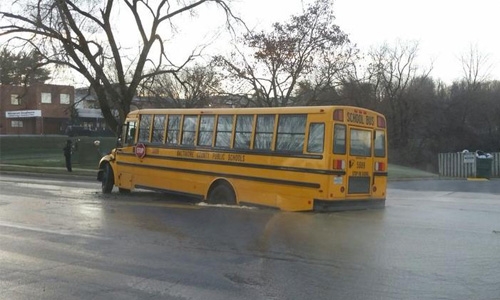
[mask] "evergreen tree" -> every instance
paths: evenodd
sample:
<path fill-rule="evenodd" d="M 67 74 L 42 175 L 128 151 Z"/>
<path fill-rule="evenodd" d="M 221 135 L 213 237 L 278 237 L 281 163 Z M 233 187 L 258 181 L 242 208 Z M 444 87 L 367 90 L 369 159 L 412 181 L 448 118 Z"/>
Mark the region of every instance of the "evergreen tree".
<path fill-rule="evenodd" d="M 26 53 L 23 52 L 15 53 L 10 50 L 5 46 L 0 52 L 0 84 L 21 85 L 28 85 L 36 83 L 43 83 L 50 79 L 50 71 L 44 67 L 40 57 L 36 52 Z"/>

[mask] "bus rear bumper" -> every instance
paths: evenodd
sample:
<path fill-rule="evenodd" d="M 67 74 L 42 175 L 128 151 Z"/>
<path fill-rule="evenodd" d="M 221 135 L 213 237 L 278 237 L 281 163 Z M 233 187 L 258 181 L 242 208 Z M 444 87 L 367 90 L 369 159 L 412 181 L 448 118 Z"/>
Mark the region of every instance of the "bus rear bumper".
<path fill-rule="evenodd" d="M 355 210 L 376 209 L 380 209 L 385 207 L 385 199 L 380 199 L 358 200 L 336 200 L 338 201 L 330 200 L 325 200 L 315 199 L 314 201 L 313 210 L 318 212 L 325 211 L 331 212 L 332 211 L 346 211 Z"/>

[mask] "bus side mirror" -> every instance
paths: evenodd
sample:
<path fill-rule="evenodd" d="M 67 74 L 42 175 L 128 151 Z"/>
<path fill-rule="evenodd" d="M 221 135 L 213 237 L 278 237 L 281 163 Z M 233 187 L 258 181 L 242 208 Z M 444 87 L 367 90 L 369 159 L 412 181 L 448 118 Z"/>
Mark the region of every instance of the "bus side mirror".
<path fill-rule="evenodd" d="M 122 139 L 121 137 L 118 137 L 116 144 L 116 147 L 119 148 L 123 146 Z"/>

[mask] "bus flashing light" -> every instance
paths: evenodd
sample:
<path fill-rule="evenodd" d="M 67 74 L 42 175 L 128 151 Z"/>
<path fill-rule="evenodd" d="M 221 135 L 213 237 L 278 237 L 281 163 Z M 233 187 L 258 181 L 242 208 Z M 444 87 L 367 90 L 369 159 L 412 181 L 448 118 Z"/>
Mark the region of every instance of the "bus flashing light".
<path fill-rule="evenodd" d="M 344 113 L 343 109 L 336 109 L 335 111 L 334 109 L 333 116 L 333 120 L 343 122 L 344 118 Z"/>
<path fill-rule="evenodd" d="M 377 116 L 377 127 L 382 128 L 386 128 L 386 122 L 384 118 L 380 116 Z"/>

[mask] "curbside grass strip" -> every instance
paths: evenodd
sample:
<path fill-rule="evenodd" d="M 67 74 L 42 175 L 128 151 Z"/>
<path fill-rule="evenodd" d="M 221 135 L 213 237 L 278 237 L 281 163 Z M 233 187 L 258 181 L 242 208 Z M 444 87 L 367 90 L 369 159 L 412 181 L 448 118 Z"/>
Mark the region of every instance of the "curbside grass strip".
<path fill-rule="evenodd" d="M 97 178 L 97 169 L 94 170 L 90 169 L 85 169 L 73 168 L 73 172 L 67 172 L 66 168 L 54 167 L 44 167 L 26 166 L 20 165 L 0 164 L 0 173 L 6 173 L 12 174 L 19 173 L 33 175 L 37 175 L 41 176 L 51 174 L 49 175 L 74 176 L 86 177 L 91 178 Z"/>

